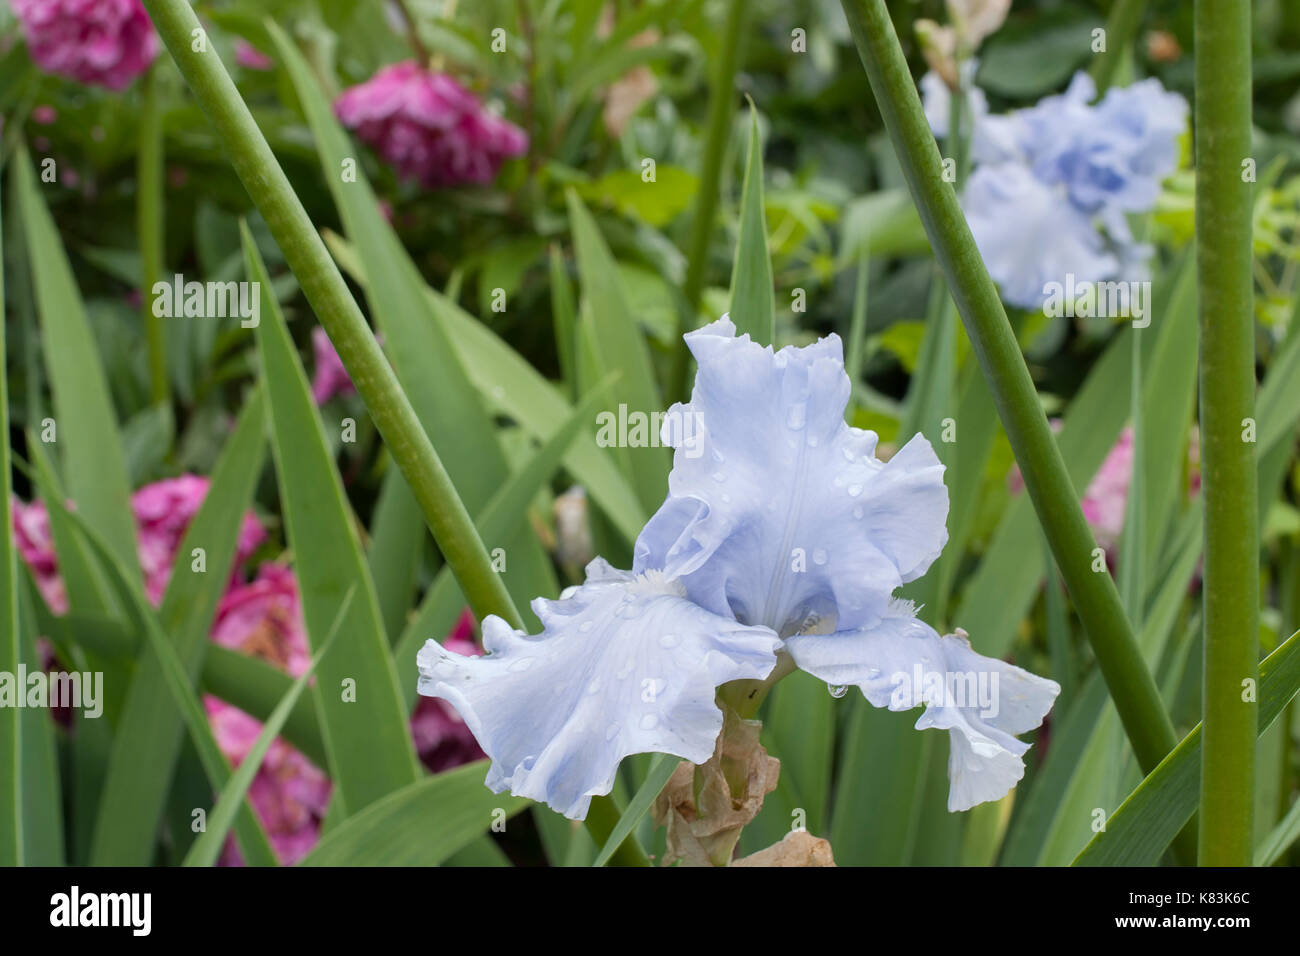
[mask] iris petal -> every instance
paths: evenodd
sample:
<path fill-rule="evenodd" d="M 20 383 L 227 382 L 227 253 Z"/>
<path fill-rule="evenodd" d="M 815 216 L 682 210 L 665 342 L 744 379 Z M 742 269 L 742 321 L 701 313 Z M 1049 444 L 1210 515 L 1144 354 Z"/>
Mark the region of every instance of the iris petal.
<path fill-rule="evenodd" d="M 573 820 L 585 817 L 592 796 L 610 792 L 620 760 L 631 754 L 658 751 L 703 764 L 711 755 L 724 718 L 715 701 L 715 688 L 731 680 L 765 678 L 775 665 L 779 640 L 772 631 L 718 617 L 683 598 L 681 586 L 656 573 L 638 576 L 615 570 L 599 558 L 588 567 L 588 581 L 556 601 L 536 600 L 532 604 L 545 629 L 539 636 L 512 630 L 501 618 L 489 617 L 482 623 L 486 657 L 463 657 L 429 641 L 419 654 L 419 693 L 448 701 L 456 708 L 492 762 L 486 781 L 489 788 L 544 802 Z"/>
<path fill-rule="evenodd" d="M 917 729 L 934 728 L 950 730 L 949 810 L 958 811 L 1004 796 L 1025 773 L 1022 757 L 1029 745 L 1014 736 L 1038 727 L 1060 690 L 1059 685 L 1007 663 L 977 654 L 963 635 L 942 636 L 915 617 L 908 603 L 895 601 L 888 616 L 877 626 L 849 632 L 797 635 L 786 640 L 786 649 L 799 667 L 832 685 L 856 685 L 872 705 L 900 712 L 924 704 L 927 708 L 916 723 Z"/>
<path fill-rule="evenodd" d="M 725 317 L 685 337 L 699 365 L 691 404 L 674 406 L 665 422 L 663 439 L 676 448 L 667 501 L 646 525 L 636 544 L 634 570 L 660 569 L 685 584 L 689 598 L 716 614 L 770 627 L 784 635 L 809 628 L 810 619 L 835 621 L 842 630 L 873 623 L 886 611 L 892 590 L 924 573 L 946 542 L 947 491 L 942 481 L 943 467 L 926 440 L 918 435 L 886 463 L 875 458 L 876 434 L 847 426 L 843 417 L 850 390 L 839 338 L 833 334 L 805 348 L 760 348 Z"/>

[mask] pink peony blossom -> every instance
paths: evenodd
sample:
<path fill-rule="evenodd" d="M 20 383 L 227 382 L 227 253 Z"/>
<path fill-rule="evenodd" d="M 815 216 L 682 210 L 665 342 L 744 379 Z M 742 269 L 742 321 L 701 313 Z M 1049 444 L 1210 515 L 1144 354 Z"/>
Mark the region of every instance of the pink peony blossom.
<path fill-rule="evenodd" d="M 100 85 L 115 91 L 123 89 L 148 68 L 160 49 L 158 39 L 140 0 L 9 0 L 14 12 L 21 22 L 31 57 L 41 69 L 85 84 Z"/>
<path fill-rule="evenodd" d="M 160 602 L 165 591 L 181 539 L 206 495 L 209 485 L 208 477 L 183 475 L 144 486 L 133 494 L 131 505 L 137 529 L 137 549 L 149 599 L 156 604 Z M 60 576 L 46 506 L 41 502 L 24 503 L 15 498 L 12 502 L 14 538 L 18 552 L 31 570 L 42 595 L 54 613 L 61 614 L 67 611 L 66 592 Z M 266 533 L 256 518 L 250 513 L 244 516 L 237 542 L 235 564 L 237 570 L 265 538 Z"/>
<path fill-rule="evenodd" d="M 355 387 L 333 345 L 324 329 L 318 326 L 312 331 L 312 341 L 314 357 L 314 372 L 312 382 L 312 396 L 317 405 L 322 405 L 337 395 L 346 395 L 355 393 Z"/>
<path fill-rule="evenodd" d="M 419 758 L 431 772 L 439 772 L 485 757 L 474 737 L 454 707 L 439 699 L 420 696 L 411 721 L 412 735 Z M 445 648 L 462 655 L 475 656 L 481 653 L 473 640 L 474 618 L 467 608 L 444 643 Z"/>
<path fill-rule="evenodd" d="M 342 92 L 334 107 L 341 121 L 389 162 L 403 178 L 415 180 L 430 188 L 492 181 L 506 159 L 525 153 L 529 138 L 520 128 L 486 111 L 474 96 L 449 75 L 427 72 L 411 60 L 383 68 L 369 80 Z"/>
<path fill-rule="evenodd" d="M 310 652 L 295 575 L 283 565 L 264 564 L 253 582 L 233 587 L 219 605 L 210 638 L 222 646 L 255 656 L 296 678 L 306 671 L 310 661 Z M 274 740 L 250 786 L 249 799 L 270 840 L 280 862 L 288 866 L 304 857 L 319 839 L 320 825 L 328 806 L 331 784 L 325 773 L 283 739 Z M 205 705 L 216 740 L 224 755 L 237 767 L 247 756 L 263 727 L 259 721 L 230 705 L 211 696 L 205 698 Z M 223 851 L 222 864 L 241 865 L 243 860 L 232 836 Z"/>

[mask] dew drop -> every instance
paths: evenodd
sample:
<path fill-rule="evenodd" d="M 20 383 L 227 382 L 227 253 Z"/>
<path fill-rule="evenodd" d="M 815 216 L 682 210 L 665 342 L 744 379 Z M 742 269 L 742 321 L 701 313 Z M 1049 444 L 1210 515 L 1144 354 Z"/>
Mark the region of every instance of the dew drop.
<path fill-rule="evenodd" d="M 713 460 L 718 463 L 723 463 L 725 459 L 724 455 L 716 448 L 712 448 L 712 454 Z"/>
<path fill-rule="evenodd" d="M 827 551 L 819 548 L 814 550 L 813 555 L 813 560 L 815 564 L 820 566 L 826 564 L 828 559 Z"/>
<path fill-rule="evenodd" d="M 790 406 L 787 415 L 787 427 L 793 430 L 800 430 L 804 428 L 806 424 L 806 414 L 807 412 L 806 403 L 802 402 L 798 402 Z"/>
<path fill-rule="evenodd" d="M 622 680 L 627 678 L 631 673 L 634 667 L 634 661 L 629 658 L 624 664 L 623 666 L 616 674 L 617 679 Z"/>
<path fill-rule="evenodd" d="M 712 473 L 711 477 L 716 482 L 720 483 L 726 481 L 727 477 L 726 473 L 720 470 Z"/>
<path fill-rule="evenodd" d="M 863 491 L 863 486 L 860 484 L 853 484 L 848 487 L 847 492 L 850 497 L 857 497 L 861 495 Z"/>
<path fill-rule="evenodd" d="M 853 462 L 855 459 L 854 452 L 847 446 L 842 448 L 842 454 L 846 461 Z"/>
<path fill-rule="evenodd" d="M 721 494 L 721 500 L 725 503 L 729 503 L 731 500 L 731 496 L 725 492 Z"/>
<path fill-rule="evenodd" d="M 662 635 L 659 639 L 660 645 L 665 648 L 670 648 L 678 646 L 680 642 L 680 638 L 675 634 L 669 633 Z"/>
<path fill-rule="evenodd" d="M 537 755 L 527 755 L 522 761 L 520 767 L 525 771 L 530 771 L 536 763 Z"/>
<path fill-rule="evenodd" d="M 832 698 L 839 699 L 843 698 L 846 694 L 848 689 L 846 685 L 832 685 L 828 684 L 828 690 Z"/>
<path fill-rule="evenodd" d="M 879 677 L 881 672 L 878 668 L 870 668 L 867 672 L 868 679 L 875 679 Z"/>
<path fill-rule="evenodd" d="M 590 632 L 594 627 L 594 622 L 589 620 L 582 622 L 579 626 L 579 630 L 584 633 Z"/>
<path fill-rule="evenodd" d="M 528 670 L 534 662 L 534 658 L 525 657 L 512 662 L 507 669 L 513 672 L 522 672 Z"/>
<path fill-rule="evenodd" d="M 598 676 L 590 682 L 587 688 L 587 693 L 590 695 L 594 695 L 599 693 L 603 685 L 601 680 Z"/>
<path fill-rule="evenodd" d="M 864 508 L 860 505 L 856 505 L 853 510 L 853 515 L 855 519 L 862 519 L 864 515 Z"/>
<path fill-rule="evenodd" d="M 641 729 L 646 730 L 650 730 L 654 728 L 658 725 L 659 720 L 657 716 L 653 714 L 646 714 L 641 717 L 639 724 Z"/>
<path fill-rule="evenodd" d="M 605 732 L 605 738 L 608 742 L 612 740 L 620 733 L 620 725 L 616 722 L 615 722 L 608 725 Z"/>
<path fill-rule="evenodd" d="M 807 439 L 807 445 L 813 448 L 817 447 L 819 443 L 818 437 L 814 435 L 809 435 Z"/>

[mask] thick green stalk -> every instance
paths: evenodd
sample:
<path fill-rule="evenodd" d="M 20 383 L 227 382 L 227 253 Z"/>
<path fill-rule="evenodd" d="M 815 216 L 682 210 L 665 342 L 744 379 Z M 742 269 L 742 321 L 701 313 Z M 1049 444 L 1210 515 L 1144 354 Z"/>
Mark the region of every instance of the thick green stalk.
<path fill-rule="evenodd" d="M 164 250 L 163 187 L 163 130 L 157 95 L 158 69 L 157 64 L 148 70 L 142 82 L 142 101 L 140 114 L 136 193 L 137 228 L 141 259 L 141 290 L 142 312 L 148 346 L 151 398 L 156 405 L 169 402 L 169 388 L 163 320 L 153 313 L 153 287 L 162 277 Z"/>
<path fill-rule="evenodd" d="M 708 262 L 709 244 L 718 203 L 721 170 L 729 136 L 735 96 L 734 87 L 746 0 L 730 0 L 721 38 L 721 47 L 712 78 L 706 125 L 706 136 L 699 188 L 688 248 L 687 270 L 683 290 L 683 311 L 680 330 L 683 334 L 693 329 Z M 674 363 L 668 394 L 669 399 L 685 398 L 687 389 L 688 353 L 683 345 L 674 350 Z"/>
<path fill-rule="evenodd" d="M 1114 0 L 1105 27 L 1106 51 L 1102 53 L 1095 53 L 1090 72 L 1099 93 L 1103 93 L 1117 81 L 1121 66 L 1131 61 L 1133 44 L 1137 36 L 1145 6 L 1146 0 Z"/>
<path fill-rule="evenodd" d="M 319 320 L 329 336 L 387 446 L 419 502 L 431 531 L 478 618 L 498 614 L 516 628 L 523 623 L 444 467 L 325 246 L 186 0 L 146 0 L 145 5 L 159 34 L 227 150 L 237 174 L 262 215 Z"/>
<path fill-rule="evenodd" d="M 1092 571 L 1094 542 L 998 293 L 984 265 L 951 185 L 943 180 L 940 155 L 883 0 L 841 0 L 858 49 L 926 231 L 991 392 L 1041 524 L 1077 608 L 1139 763 L 1149 773 L 1176 743 L 1173 727 L 1142 657 L 1110 575 Z"/>
<path fill-rule="evenodd" d="M 1252 191 L 1242 168 L 1251 150 L 1251 6 L 1238 0 L 1195 0 L 1195 92 L 1196 226 L 1200 328 L 1200 415 L 1203 500 L 1205 504 L 1203 736 L 1200 814 L 1200 862 L 1205 865 L 1251 865 L 1257 714 L 1259 587 L 1256 460 L 1253 427 L 1255 390 L 1252 255 Z"/>

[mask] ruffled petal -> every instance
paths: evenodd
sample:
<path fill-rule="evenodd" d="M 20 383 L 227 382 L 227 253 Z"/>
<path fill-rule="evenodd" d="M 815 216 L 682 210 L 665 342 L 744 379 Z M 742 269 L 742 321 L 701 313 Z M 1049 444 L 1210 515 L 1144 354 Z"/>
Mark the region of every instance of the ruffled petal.
<path fill-rule="evenodd" d="M 924 704 L 927 708 L 915 725 L 917 729 L 934 728 L 950 730 L 949 811 L 959 811 L 1004 796 L 1025 773 L 1022 757 L 1029 745 L 1014 736 L 1038 727 L 1059 692 L 1059 685 L 1008 663 L 977 654 L 962 634 L 942 636 L 914 616 L 910 603 L 897 601 L 879 626 L 849 632 L 799 635 L 786 640 L 786 649 L 799 667 L 832 685 L 856 685 L 872 705 L 902 712 Z"/>
<path fill-rule="evenodd" d="M 885 463 L 875 458 L 877 435 L 845 425 L 844 413 L 850 390 L 839 338 L 833 334 L 807 347 L 773 350 L 736 335 L 733 323 L 726 317 L 685 336 L 699 366 L 691 403 L 673 406 L 665 420 L 662 439 L 676 449 L 666 502 L 647 524 L 635 545 L 635 571 L 659 569 L 685 584 L 690 599 L 715 613 L 789 634 L 828 619 L 842 629 L 872 624 L 886 611 L 892 590 L 924 573 L 946 543 L 947 491 L 942 481 L 943 466 L 920 434 Z"/>
<path fill-rule="evenodd" d="M 599 558 L 589 565 L 587 582 L 556 601 L 536 600 L 532 606 L 545 627 L 541 635 L 527 635 L 494 616 L 483 621 L 484 657 L 465 657 L 429 640 L 418 656 L 420 694 L 446 700 L 459 712 L 492 763 L 485 782 L 490 789 L 544 802 L 573 820 L 585 817 L 592 796 L 610 793 L 620 760 L 632 754 L 658 751 L 702 764 L 711 756 L 724 719 L 715 701 L 715 688 L 732 680 L 765 678 L 775 664 L 780 641 L 772 631 L 718 617 L 684 599 L 682 587 L 658 574 L 636 575 L 618 571 Z"/>

